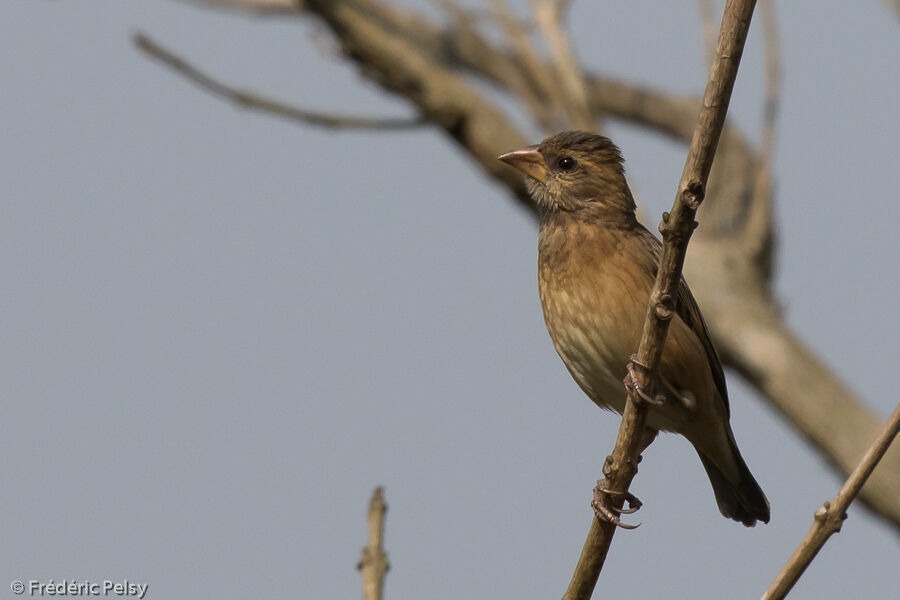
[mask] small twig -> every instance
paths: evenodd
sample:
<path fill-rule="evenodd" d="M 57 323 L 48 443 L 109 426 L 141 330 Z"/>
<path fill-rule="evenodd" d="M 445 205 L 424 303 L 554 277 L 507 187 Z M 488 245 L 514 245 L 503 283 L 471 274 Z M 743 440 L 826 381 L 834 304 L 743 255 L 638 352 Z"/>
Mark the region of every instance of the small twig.
<path fill-rule="evenodd" d="M 576 57 L 564 23 L 566 11 L 570 2 L 566 0 L 531 0 L 536 22 L 547 44 L 556 73 L 560 79 L 565 93 L 566 103 L 565 107 L 574 126 L 586 130 L 594 130 L 595 119 L 588 100 L 586 83 L 580 63 Z"/>
<path fill-rule="evenodd" d="M 485 22 L 498 27 L 510 37 L 510 32 L 515 31 L 517 43 L 524 39 L 527 45 L 527 25 L 517 20 L 501 0 L 496 0 L 485 10 L 476 11 L 470 8 L 464 8 L 454 0 L 431 0 L 449 16 L 455 29 L 455 34 L 470 39 L 484 40 L 478 28 L 479 23 Z M 552 111 L 539 82 L 535 81 L 528 68 L 535 65 L 530 65 L 527 60 L 511 60 L 508 64 L 509 68 L 497 69 L 496 74 L 502 81 L 502 85 L 510 91 L 513 97 L 519 98 L 541 127 L 545 130 L 552 130 Z M 533 59 L 540 63 L 535 54 Z"/>
<path fill-rule="evenodd" d="M 399 118 L 378 118 L 313 111 L 292 105 L 224 84 L 195 67 L 184 59 L 163 47 L 144 34 L 139 32 L 133 36 L 133 41 L 137 47 L 148 55 L 160 61 L 209 92 L 232 102 L 243 108 L 251 109 L 276 115 L 305 123 L 328 128 L 378 130 L 407 129 L 422 126 L 426 122 L 421 119 Z"/>
<path fill-rule="evenodd" d="M 770 247 L 772 232 L 773 172 L 773 160 L 780 107 L 781 93 L 781 73 L 779 40 L 773 0 L 761 0 L 759 8 L 763 38 L 764 72 L 764 89 L 761 137 L 752 195 L 742 236 L 743 240 L 752 256 L 758 257 Z"/>
<path fill-rule="evenodd" d="M 303 0 L 181 0 L 188 2 L 207 5 L 219 8 L 238 10 L 253 13 L 260 15 L 282 15 L 286 14 L 299 13 L 303 11 Z"/>
<path fill-rule="evenodd" d="M 711 64 L 715 56 L 716 42 L 716 34 L 715 9 L 714 0 L 698 0 L 698 5 L 700 16 L 703 45 L 703 50 L 707 65 Z"/>
<path fill-rule="evenodd" d="M 847 518 L 846 511 L 857 496 L 865 483 L 900 431 L 900 404 L 898 404 L 881 431 L 838 493 L 831 501 L 827 501 L 815 512 L 813 524 L 803 540 L 762 597 L 762 600 L 780 600 L 788 594 L 831 535 L 840 531 L 843 521 Z"/>
<path fill-rule="evenodd" d="M 462 21 L 468 23 L 479 23 L 483 21 L 490 21 L 494 18 L 490 10 L 486 10 L 472 7 L 465 7 L 456 0 L 430 0 L 430 3 L 434 5 L 451 17 L 453 21 L 458 22 Z"/>
<path fill-rule="evenodd" d="M 517 58 L 515 62 L 532 92 L 525 100 L 535 118 L 544 131 L 549 132 L 565 128 L 565 121 L 557 111 L 563 108 L 565 99 L 555 80 L 553 71 L 540 56 L 531 39 L 531 33 L 513 11 L 507 0 L 490 0 L 490 8 L 496 21 L 504 32 Z"/>
<path fill-rule="evenodd" d="M 368 507 L 368 543 L 362 550 L 362 556 L 356 568 L 361 572 L 363 587 L 362 600 L 381 600 L 383 594 L 384 578 L 390 567 L 387 555 L 383 548 L 384 522 L 387 510 L 382 487 L 377 487 L 374 491 Z"/>
<path fill-rule="evenodd" d="M 663 238 L 663 250 L 635 363 L 647 366 L 638 370 L 638 388 L 652 394 L 653 375 L 660 360 L 670 320 L 675 310 L 674 303 L 689 240 L 696 225 L 695 216 L 704 198 L 706 185 L 725 118 L 756 0 L 728 0 L 716 48 L 716 56 L 711 66 L 700 112 L 671 213 L 664 213 L 660 228 Z M 609 500 L 615 509 L 621 509 L 626 493 L 636 473 L 648 406 L 640 401 L 633 387 L 628 393 L 626 405 L 613 452 L 604 465 L 607 488 L 613 492 Z M 586 600 L 591 597 L 617 526 L 609 522 L 594 518 L 576 568 L 563 600 Z"/>

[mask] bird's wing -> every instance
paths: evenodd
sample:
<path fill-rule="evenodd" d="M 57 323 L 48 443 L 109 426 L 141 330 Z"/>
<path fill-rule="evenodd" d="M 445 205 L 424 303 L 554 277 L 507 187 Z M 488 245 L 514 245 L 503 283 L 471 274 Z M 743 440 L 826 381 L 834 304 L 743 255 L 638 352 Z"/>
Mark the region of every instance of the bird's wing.
<path fill-rule="evenodd" d="M 724 374 L 720 359 L 713 345 L 709 331 L 698 306 L 683 276 L 682 276 L 676 295 L 676 314 L 691 330 L 697 337 L 705 349 L 714 382 L 724 404 L 726 415 L 730 417 L 730 410 Z M 662 253 L 662 246 L 660 241 L 642 226 L 638 225 L 641 239 L 651 252 L 655 260 L 653 271 L 654 278 L 657 274 L 659 261 Z"/>

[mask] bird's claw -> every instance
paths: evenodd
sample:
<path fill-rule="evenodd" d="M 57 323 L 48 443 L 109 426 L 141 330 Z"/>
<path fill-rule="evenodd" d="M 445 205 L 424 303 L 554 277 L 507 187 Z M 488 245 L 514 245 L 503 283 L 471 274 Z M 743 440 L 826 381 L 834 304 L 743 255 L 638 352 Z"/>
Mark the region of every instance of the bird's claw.
<path fill-rule="evenodd" d="M 648 368 L 638 361 L 636 355 L 632 355 L 627 365 L 627 374 L 623 381 L 626 390 L 635 392 L 640 399 L 654 406 L 662 406 L 665 402 L 665 396 L 659 395 L 652 397 L 646 393 L 638 382 L 635 365 L 645 369 Z"/>
<path fill-rule="evenodd" d="M 640 523 L 633 525 L 621 522 L 620 516 L 623 514 L 632 514 L 641 508 L 642 504 L 638 498 L 629 492 L 620 492 L 609 489 L 605 479 L 598 480 L 597 485 L 594 489 L 594 496 L 590 506 L 599 520 L 609 522 L 620 528 L 628 530 L 633 530 L 640 526 Z M 608 505 L 607 498 L 611 496 L 624 497 L 628 505 L 628 508 L 618 508 Z"/>
<path fill-rule="evenodd" d="M 660 374 L 659 379 L 663 384 L 680 403 L 683 407 L 689 411 L 693 411 L 696 407 L 696 402 L 692 396 L 679 392 L 672 383 L 669 382 L 665 377 Z M 658 397 L 666 398 L 666 396 L 658 396 Z"/>

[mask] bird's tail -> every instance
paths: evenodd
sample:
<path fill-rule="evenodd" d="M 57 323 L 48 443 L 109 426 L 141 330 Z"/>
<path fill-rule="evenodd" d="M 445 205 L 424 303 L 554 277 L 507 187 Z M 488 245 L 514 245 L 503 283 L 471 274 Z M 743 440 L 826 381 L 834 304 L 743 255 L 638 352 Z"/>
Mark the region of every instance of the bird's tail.
<path fill-rule="evenodd" d="M 731 454 L 736 470 L 736 478 L 730 478 L 711 460 L 698 450 L 698 454 L 707 473 L 714 492 L 719 510 L 724 516 L 740 522 L 749 527 L 753 527 L 758 520 L 768 524 L 770 517 L 770 509 L 768 500 L 746 465 L 735 442 L 733 435 L 728 430 L 728 436 L 731 448 Z"/>

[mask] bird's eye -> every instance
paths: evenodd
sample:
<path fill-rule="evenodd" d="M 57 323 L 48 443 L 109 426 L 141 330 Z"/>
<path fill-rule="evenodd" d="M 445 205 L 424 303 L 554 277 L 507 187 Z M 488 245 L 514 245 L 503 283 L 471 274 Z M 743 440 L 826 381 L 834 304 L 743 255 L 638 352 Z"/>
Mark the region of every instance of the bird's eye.
<path fill-rule="evenodd" d="M 576 162 L 571 156 L 566 156 L 561 158 L 557 161 L 557 165 L 561 170 L 566 171 L 571 171 L 576 166 Z"/>

